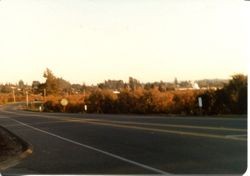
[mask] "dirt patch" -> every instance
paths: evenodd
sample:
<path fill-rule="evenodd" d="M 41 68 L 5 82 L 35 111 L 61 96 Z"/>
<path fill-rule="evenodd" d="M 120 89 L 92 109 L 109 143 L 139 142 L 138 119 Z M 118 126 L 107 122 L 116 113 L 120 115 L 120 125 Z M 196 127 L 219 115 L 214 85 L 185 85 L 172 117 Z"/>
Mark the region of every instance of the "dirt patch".
<path fill-rule="evenodd" d="M 26 144 L 19 138 L 10 132 L 6 129 L 0 126 L 0 164 L 5 161 L 11 158 L 15 157 L 23 152 L 28 148 L 27 144 Z"/>

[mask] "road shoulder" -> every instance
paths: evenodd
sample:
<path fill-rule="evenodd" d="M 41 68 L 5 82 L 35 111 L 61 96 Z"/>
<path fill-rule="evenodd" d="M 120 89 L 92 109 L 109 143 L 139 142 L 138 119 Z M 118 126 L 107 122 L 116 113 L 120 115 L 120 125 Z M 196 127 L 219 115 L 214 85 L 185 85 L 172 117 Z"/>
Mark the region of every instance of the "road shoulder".
<path fill-rule="evenodd" d="M 21 160 L 27 157 L 32 154 L 32 146 L 26 142 L 16 135 L 11 132 L 5 128 L 1 126 L 0 127 L 0 140 L 1 138 L 0 145 L 0 171 L 2 171 L 17 164 L 21 162 Z"/>

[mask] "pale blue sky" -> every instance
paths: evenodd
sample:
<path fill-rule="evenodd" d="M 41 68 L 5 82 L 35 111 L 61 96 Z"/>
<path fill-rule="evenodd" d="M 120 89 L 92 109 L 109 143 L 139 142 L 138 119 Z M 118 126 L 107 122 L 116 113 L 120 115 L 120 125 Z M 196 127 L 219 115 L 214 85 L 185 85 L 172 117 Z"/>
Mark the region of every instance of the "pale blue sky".
<path fill-rule="evenodd" d="M 205 78 L 228 78 L 235 73 L 242 73 L 247 74 L 247 58 L 249 58 L 249 24 L 250 15 L 249 8 L 250 3 L 245 1 L 231 0 L 130 0 L 123 1 L 113 0 L 6 0 L 0 0 L 0 57 L 1 61 L 0 68 L 0 83 L 10 82 L 14 83 L 21 79 L 30 84 L 34 80 L 44 81 L 42 74 L 46 67 L 50 68 L 56 75 L 74 83 L 80 83 L 84 82 L 88 84 L 100 82 L 106 79 L 120 79 L 127 81 L 130 75 L 144 82 L 151 81 L 173 81 L 176 76 L 180 80 L 193 80 Z"/>

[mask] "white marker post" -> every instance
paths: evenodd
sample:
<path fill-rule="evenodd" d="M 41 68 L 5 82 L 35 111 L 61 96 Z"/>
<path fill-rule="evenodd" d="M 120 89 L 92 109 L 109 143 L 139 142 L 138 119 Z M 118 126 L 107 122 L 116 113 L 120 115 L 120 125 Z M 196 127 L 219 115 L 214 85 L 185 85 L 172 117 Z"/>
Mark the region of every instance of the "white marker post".
<path fill-rule="evenodd" d="M 86 113 L 87 111 L 87 105 L 84 105 L 84 109 Z"/>
<path fill-rule="evenodd" d="M 200 110 L 200 115 L 202 115 L 202 106 L 203 106 L 202 102 L 202 98 L 200 97 L 198 97 L 198 103 Z"/>
<path fill-rule="evenodd" d="M 39 106 L 39 111 L 42 112 L 42 106 Z"/>
<path fill-rule="evenodd" d="M 198 97 L 198 104 L 201 109 L 202 107 L 202 98 L 200 97 Z"/>

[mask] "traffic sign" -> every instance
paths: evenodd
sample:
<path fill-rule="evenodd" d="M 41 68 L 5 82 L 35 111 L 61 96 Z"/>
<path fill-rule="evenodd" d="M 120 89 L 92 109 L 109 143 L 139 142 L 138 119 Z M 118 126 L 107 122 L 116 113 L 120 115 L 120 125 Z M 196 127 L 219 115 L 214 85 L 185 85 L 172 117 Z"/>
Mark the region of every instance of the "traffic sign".
<path fill-rule="evenodd" d="M 68 104 L 68 100 L 64 98 L 63 98 L 60 103 L 61 103 L 62 106 L 67 106 Z"/>

